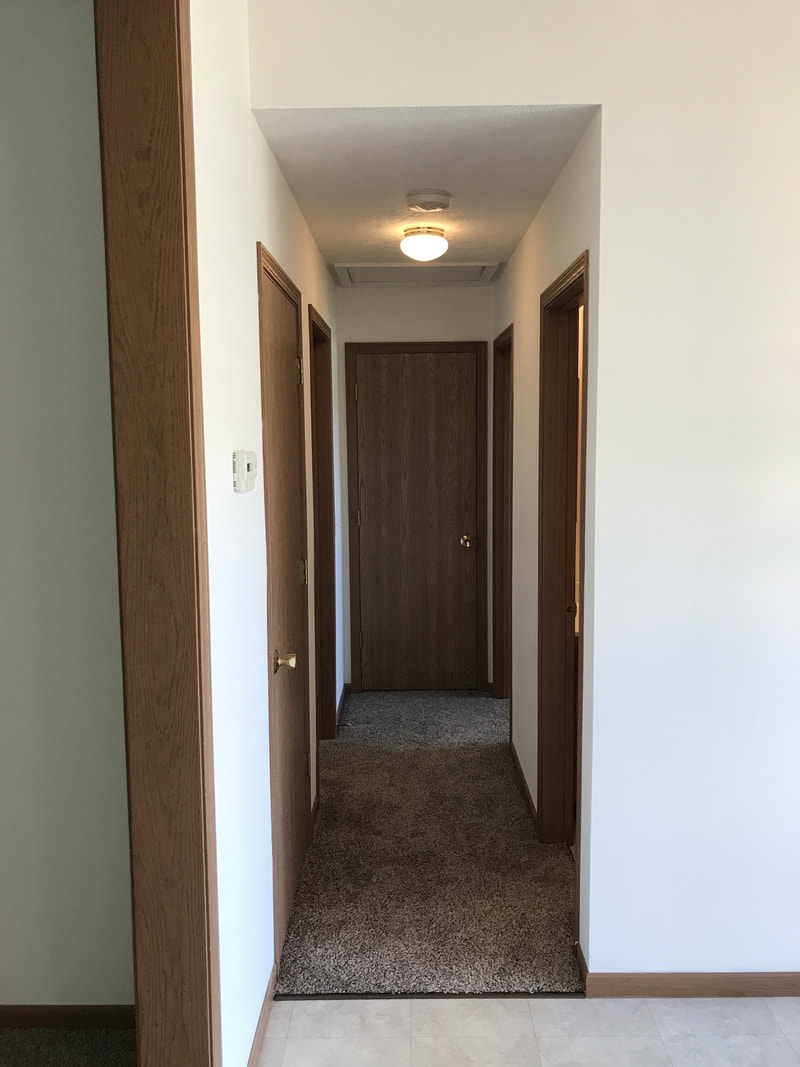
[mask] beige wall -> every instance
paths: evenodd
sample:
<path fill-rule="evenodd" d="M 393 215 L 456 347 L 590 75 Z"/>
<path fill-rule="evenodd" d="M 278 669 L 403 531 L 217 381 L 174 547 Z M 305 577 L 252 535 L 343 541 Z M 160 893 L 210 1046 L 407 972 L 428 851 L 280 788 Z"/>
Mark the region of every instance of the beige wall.
<path fill-rule="evenodd" d="M 194 0 L 191 4 L 200 304 L 208 515 L 212 685 L 222 1001 L 222 1040 L 225 1065 L 246 1064 L 274 960 L 268 729 L 268 651 L 271 647 L 266 618 L 266 560 L 263 479 L 260 474 L 255 492 L 235 496 L 232 485 L 231 454 L 236 447 L 256 450 L 263 475 L 261 422 L 256 243 L 261 240 L 302 291 L 304 351 L 308 361 L 307 304 L 310 300 L 333 328 L 335 323 L 332 279 L 249 108 L 247 13 L 245 1 Z M 310 434 L 310 374 L 306 374 L 306 432 Z M 310 612 L 309 678 L 313 679 L 313 616 Z M 312 690 L 311 723 L 316 724 Z M 313 543 L 309 505 L 309 546 Z M 313 559 L 308 591 L 313 591 Z"/>

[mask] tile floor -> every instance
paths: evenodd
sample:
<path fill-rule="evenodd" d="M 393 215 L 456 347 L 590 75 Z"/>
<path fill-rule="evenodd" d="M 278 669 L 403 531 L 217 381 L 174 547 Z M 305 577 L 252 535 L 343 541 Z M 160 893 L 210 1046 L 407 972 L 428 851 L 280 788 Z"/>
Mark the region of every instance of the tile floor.
<path fill-rule="evenodd" d="M 436 999 L 279 1001 L 273 1004 L 266 1043 L 259 1067 L 583 1067 L 662 1067 L 786 1067 L 800 1064 L 800 997 L 765 999 L 640 1000 L 632 999 Z"/>

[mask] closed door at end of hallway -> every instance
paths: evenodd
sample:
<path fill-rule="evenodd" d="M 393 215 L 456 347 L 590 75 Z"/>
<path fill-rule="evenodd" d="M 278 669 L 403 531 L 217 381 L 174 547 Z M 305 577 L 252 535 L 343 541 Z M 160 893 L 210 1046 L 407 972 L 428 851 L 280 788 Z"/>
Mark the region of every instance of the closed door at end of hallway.
<path fill-rule="evenodd" d="M 485 549 L 486 383 L 486 344 L 472 344 L 347 345 L 352 539 L 353 687 L 373 690 L 432 689 L 473 689 L 485 687 L 486 651 Z"/>

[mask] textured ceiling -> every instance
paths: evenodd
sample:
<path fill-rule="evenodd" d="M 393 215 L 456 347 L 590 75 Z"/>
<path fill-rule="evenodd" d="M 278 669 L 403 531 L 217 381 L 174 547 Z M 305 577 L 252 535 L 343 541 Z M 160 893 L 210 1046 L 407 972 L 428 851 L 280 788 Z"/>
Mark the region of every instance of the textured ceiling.
<path fill-rule="evenodd" d="M 427 217 L 431 223 L 444 226 L 451 247 L 438 264 L 505 262 L 515 249 L 597 109 L 593 106 L 259 110 L 255 114 L 318 244 L 329 264 L 409 264 L 398 248 L 404 225 L 420 224 L 426 217 L 407 210 L 405 194 L 419 188 L 442 188 L 454 195 L 449 211 Z"/>

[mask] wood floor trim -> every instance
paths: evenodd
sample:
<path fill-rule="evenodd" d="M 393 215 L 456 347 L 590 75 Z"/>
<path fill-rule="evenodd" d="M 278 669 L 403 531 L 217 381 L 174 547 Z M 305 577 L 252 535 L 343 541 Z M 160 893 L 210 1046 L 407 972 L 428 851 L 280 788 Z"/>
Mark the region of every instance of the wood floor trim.
<path fill-rule="evenodd" d="M 136 1025 L 134 1005 L 0 1005 L 0 1028 L 26 1028 L 95 1029 L 99 1028 L 132 1029 Z"/>
<path fill-rule="evenodd" d="M 519 783 L 534 822 L 534 827 L 537 827 L 538 816 L 535 803 L 526 781 L 518 754 L 512 739 L 510 746 L 512 756 L 515 766 Z"/>
<path fill-rule="evenodd" d="M 580 944 L 577 940 L 574 945 L 574 949 L 577 962 L 580 973 L 585 987 L 588 977 L 588 968 L 584 954 Z"/>
<path fill-rule="evenodd" d="M 338 727 L 345 700 L 352 690 L 350 683 L 344 683 L 337 706 L 336 713 L 336 723 Z"/>
<path fill-rule="evenodd" d="M 586 996 L 595 998 L 644 997 L 655 998 L 760 997 L 800 996 L 800 972 L 731 972 L 727 973 L 697 972 L 682 973 L 665 972 L 657 973 L 587 973 L 586 978 Z"/>
<path fill-rule="evenodd" d="M 276 962 L 273 966 L 258 1021 L 249 1058 L 246 1067 L 258 1067 L 264 1046 L 269 1018 L 274 998 L 278 970 Z"/>

